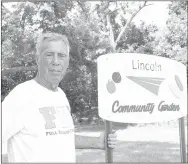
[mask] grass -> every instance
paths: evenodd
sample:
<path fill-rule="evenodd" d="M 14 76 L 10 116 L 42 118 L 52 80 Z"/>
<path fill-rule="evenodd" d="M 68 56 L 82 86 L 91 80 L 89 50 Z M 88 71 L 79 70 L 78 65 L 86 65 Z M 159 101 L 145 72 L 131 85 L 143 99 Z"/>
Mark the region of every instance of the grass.
<path fill-rule="evenodd" d="M 140 125 L 131 127 L 129 126 L 126 130 L 124 124 L 114 124 L 113 129 L 117 130 L 118 138 L 118 143 L 116 147 L 113 152 L 113 161 L 116 162 L 181 162 L 180 153 L 179 135 L 178 122 L 173 121 L 169 124 L 156 124 Z M 105 151 L 101 150 L 92 150 L 86 149 L 84 150 L 77 150 L 77 162 L 81 163 L 97 162 L 105 162 Z M 94 126 L 89 125 L 85 126 L 77 126 L 77 133 L 92 134 L 89 136 L 98 136 L 99 132 L 104 131 L 104 125 L 100 126 Z M 187 126 L 185 126 L 185 133 L 187 137 Z"/>
<path fill-rule="evenodd" d="M 172 144 L 165 142 L 137 142 L 131 142 L 119 141 L 117 145 L 117 147 L 113 152 L 113 161 L 116 162 L 181 162 L 180 159 L 180 155 L 179 144 Z M 105 152 L 102 150 L 77 150 L 77 162 L 105 162 Z"/>

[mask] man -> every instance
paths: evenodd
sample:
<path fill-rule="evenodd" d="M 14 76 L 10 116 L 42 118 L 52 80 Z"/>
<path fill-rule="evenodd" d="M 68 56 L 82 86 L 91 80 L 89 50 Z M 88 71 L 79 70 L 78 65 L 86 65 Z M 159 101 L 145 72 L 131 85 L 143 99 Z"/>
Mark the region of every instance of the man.
<path fill-rule="evenodd" d="M 69 44 L 66 37 L 55 33 L 47 33 L 40 36 L 37 43 L 36 63 L 37 61 L 38 71 L 37 76 L 33 79 L 16 86 L 5 99 L 2 105 L 2 136 L 3 142 L 7 142 L 8 156 L 9 162 L 60 162 L 75 162 L 75 148 L 97 148 L 104 149 L 104 133 L 98 138 L 75 135 L 73 121 L 70 112 L 70 106 L 65 94 L 58 86 L 65 74 L 69 64 Z M 116 135 L 111 133 L 108 137 L 108 146 L 112 148 L 116 145 Z"/>

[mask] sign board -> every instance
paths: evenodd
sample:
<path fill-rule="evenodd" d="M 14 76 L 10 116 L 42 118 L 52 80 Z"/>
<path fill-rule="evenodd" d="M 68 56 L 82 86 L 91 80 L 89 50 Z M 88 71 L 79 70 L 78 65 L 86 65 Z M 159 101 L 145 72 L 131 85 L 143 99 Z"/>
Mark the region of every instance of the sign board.
<path fill-rule="evenodd" d="M 97 60 L 98 70 L 98 98 L 99 116 L 103 119 L 116 122 L 129 123 L 148 123 L 166 121 L 177 119 L 187 115 L 187 85 L 186 66 L 174 60 L 169 59 L 162 57 L 151 55 L 128 53 L 114 53 L 100 56 Z"/>

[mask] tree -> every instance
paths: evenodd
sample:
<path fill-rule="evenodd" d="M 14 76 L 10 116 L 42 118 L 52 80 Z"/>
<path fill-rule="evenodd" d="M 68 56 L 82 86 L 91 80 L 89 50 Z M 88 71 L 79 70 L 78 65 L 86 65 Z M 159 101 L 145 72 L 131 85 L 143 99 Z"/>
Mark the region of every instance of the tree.
<path fill-rule="evenodd" d="M 154 50 L 154 54 L 166 57 L 182 62 L 183 64 L 187 64 L 187 30 L 185 30 L 187 27 L 187 3 L 186 1 L 182 2 L 176 2 L 174 1 L 170 3 L 168 7 L 169 11 L 169 17 L 166 23 L 167 24 L 167 28 L 165 28 L 163 32 L 156 38 L 155 46 L 156 44 L 156 46 Z"/>

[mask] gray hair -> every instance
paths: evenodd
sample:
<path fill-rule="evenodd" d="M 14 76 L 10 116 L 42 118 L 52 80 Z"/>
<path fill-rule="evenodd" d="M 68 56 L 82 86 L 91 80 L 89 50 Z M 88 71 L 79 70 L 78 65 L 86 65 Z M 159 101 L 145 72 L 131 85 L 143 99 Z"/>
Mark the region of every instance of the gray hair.
<path fill-rule="evenodd" d="M 63 35 L 55 33 L 47 32 L 49 33 L 43 33 L 38 37 L 36 45 L 36 54 L 37 56 L 40 55 L 42 48 L 42 47 L 44 43 L 44 42 L 57 41 L 61 41 L 66 45 L 68 49 L 68 54 L 70 49 L 68 38 L 67 40 L 67 37 L 64 35 Z"/>

